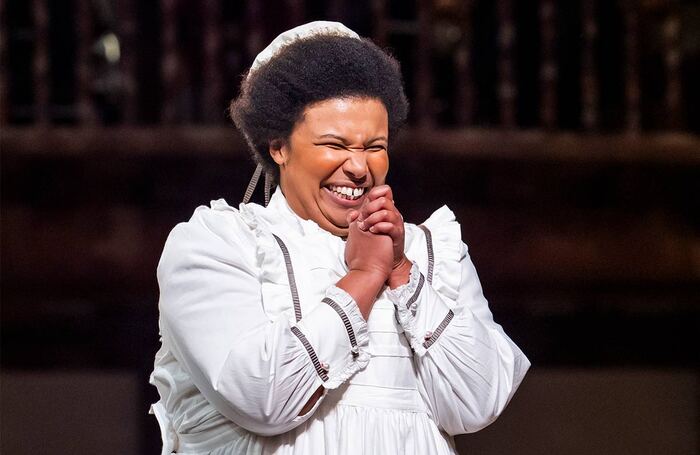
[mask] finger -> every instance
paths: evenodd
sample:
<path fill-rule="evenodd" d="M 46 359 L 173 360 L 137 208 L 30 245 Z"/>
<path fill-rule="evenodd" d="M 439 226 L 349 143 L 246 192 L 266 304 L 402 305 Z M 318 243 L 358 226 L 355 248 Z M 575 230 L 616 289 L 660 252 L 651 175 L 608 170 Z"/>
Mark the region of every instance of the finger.
<path fill-rule="evenodd" d="M 382 185 L 372 188 L 368 194 L 368 200 L 372 200 L 376 199 L 380 197 L 386 197 L 391 200 L 393 200 L 393 191 L 389 185 Z"/>
<path fill-rule="evenodd" d="M 372 214 L 366 219 L 361 222 L 358 226 L 363 230 L 368 230 L 374 225 L 381 222 L 388 222 L 398 226 L 402 224 L 401 217 L 395 212 L 386 210 L 382 210 Z"/>
<path fill-rule="evenodd" d="M 360 212 L 355 210 L 350 210 L 346 216 L 346 220 L 348 224 L 350 224 L 359 218 Z"/>
<path fill-rule="evenodd" d="M 370 202 L 363 206 L 360 210 L 360 219 L 363 220 L 372 214 L 378 211 L 383 209 L 388 210 L 396 210 L 391 200 L 385 197 L 381 197 L 377 199 Z"/>
<path fill-rule="evenodd" d="M 396 230 L 396 226 L 392 223 L 388 222 L 380 222 L 374 225 L 368 230 L 374 234 L 381 234 L 388 235 L 393 238 Z"/>
<path fill-rule="evenodd" d="M 391 211 L 384 209 L 378 211 L 371 214 L 363 220 L 363 222 L 367 228 L 374 224 L 381 221 L 387 221 L 392 222 L 399 218 Z"/>

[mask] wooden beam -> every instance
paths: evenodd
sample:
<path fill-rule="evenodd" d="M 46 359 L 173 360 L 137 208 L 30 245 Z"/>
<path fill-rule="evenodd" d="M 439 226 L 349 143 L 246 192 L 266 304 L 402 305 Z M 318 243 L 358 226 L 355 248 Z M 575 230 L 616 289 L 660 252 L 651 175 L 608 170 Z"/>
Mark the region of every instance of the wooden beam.
<path fill-rule="evenodd" d="M 417 5 L 418 6 L 417 15 L 418 34 L 416 46 L 416 63 L 414 72 L 415 88 L 415 103 L 416 121 L 419 128 L 426 129 L 432 127 L 435 122 L 433 104 L 433 74 L 431 60 L 432 52 L 433 48 L 432 43 L 433 28 L 432 13 L 432 3 L 426 0 L 418 0 Z"/>
<path fill-rule="evenodd" d="M 245 19 L 247 28 L 246 33 L 245 48 L 249 59 L 245 66 L 247 68 L 250 66 L 258 53 L 263 50 L 267 44 L 265 41 L 265 28 L 266 20 L 264 14 L 264 7 L 262 2 L 254 1 L 246 1 Z"/>
<path fill-rule="evenodd" d="M 435 130 L 428 132 L 407 131 L 401 136 L 396 148 L 400 152 L 414 153 L 421 150 L 429 150 L 431 154 L 466 159 L 532 161 L 616 163 L 637 163 L 652 162 L 660 164 L 669 163 L 700 164 L 700 139 L 697 135 L 678 133 L 663 133 L 632 136 L 625 134 L 581 134 L 566 132 L 549 132 L 541 130 L 522 130 L 516 131 L 461 129 L 459 130 Z"/>
<path fill-rule="evenodd" d="M 495 129 L 466 129 L 440 130 L 409 129 L 402 132 L 392 150 L 393 155 L 413 155 L 417 152 L 462 160 L 488 160 L 619 163 L 700 164 L 700 136 L 678 132 L 632 135 L 624 134 L 583 134 L 537 130 L 506 131 Z M 2 155 L 102 158 L 110 156 L 218 156 L 247 157 L 247 148 L 243 139 L 233 127 L 182 126 L 178 127 L 88 128 L 35 128 L 7 127 L 3 129 Z"/>
<path fill-rule="evenodd" d="M 474 123 L 475 99 L 473 57 L 473 50 L 474 44 L 472 26 L 474 2 L 470 0 L 463 2 L 459 11 L 459 21 L 462 37 L 454 53 L 454 63 L 456 78 L 454 90 L 456 102 L 455 111 L 455 120 L 459 126 L 468 126 Z"/>
<path fill-rule="evenodd" d="M 160 0 L 162 15 L 162 33 L 161 38 L 162 44 L 161 67 L 161 73 L 163 88 L 163 102 L 161 110 L 161 122 L 165 124 L 172 124 L 177 121 L 178 113 L 178 107 L 177 102 L 180 88 L 179 85 L 181 66 L 180 53 L 178 49 L 177 34 L 177 24 L 178 6 L 179 2 L 176 0 Z"/>
<path fill-rule="evenodd" d="M 245 142 L 233 127 L 184 127 L 161 127 L 157 128 L 135 127 L 78 129 L 64 128 L 37 129 L 23 128 L 8 128 L 3 131 L 3 155 L 18 153 L 24 155 L 39 155 L 63 157 L 80 156 L 88 158 L 143 156 L 214 156 L 219 155 L 242 156 L 247 153 Z"/>
<path fill-rule="evenodd" d="M 97 122 L 97 117 L 92 100 L 93 69 L 91 63 L 91 49 L 94 42 L 93 35 L 93 13 L 89 0 L 78 0 L 74 3 L 76 8 L 77 36 L 76 63 L 76 102 L 79 122 L 85 126 L 94 126 Z"/>
<path fill-rule="evenodd" d="M 666 127 L 673 130 L 680 128 L 682 124 L 681 117 L 682 82 L 681 65 L 682 53 L 680 40 L 681 28 L 681 20 L 679 10 L 679 6 L 677 1 L 670 1 L 670 9 L 666 18 L 663 24 L 663 42 L 666 88 L 664 96 L 667 115 L 666 120 Z"/>
<path fill-rule="evenodd" d="M 383 48 L 387 46 L 388 42 L 388 36 L 387 9 L 387 0 L 371 0 L 373 32 L 373 40 L 378 46 Z"/>
<path fill-rule="evenodd" d="M 623 3 L 623 9 L 625 29 L 624 31 L 625 59 L 625 88 L 626 128 L 629 133 L 638 133 L 641 128 L 641 108 L 640 69 L 639 22 L 639 2 L 632 0 L 628 0 Z"/>
<path fill-rule="evenodd" d="M 9 22 L 6 11 L 6 1 L 0 1 L 0 59 L 3 63 L 0 67 L 0 124 L 4 126 L 9 121 L 10 115 L 10 103 L 9 72 L 8 68 L 9 64 L 8 53 L 8 41 L 9 37 L 8 28 Z"/>
<path fill-rule="evenodd" d="M 119 24 L 119 29 L 121 41 L 120 50 L 121 57 L 119 64 L 122 79 L 123 91 L 122 111 L 123 115 L 123 124 L 127 126 L 136 124 L 139 119 L 139 79 L 138 75 L 139 29 L 138 21 L 137 4 L 136 0 L 121 0 L 115 3 Z"/>
<path fill-rule="evenodd" d="M 517 87 L 515 79 L 515 62 L 514 57 L 515 53 L 514 49 L 516 37 L 516 29 L 513 17 L 513 6 L 511 0 L 498 0 L 497 4 L 498 24 L 498 94 L 500 121 L 500 126 L 509 129 L 515 128 L 517 122 L 516 117 L 516 107 Z"/>
<path fill-rule="evenodd" d="M 577 211 L 573 217 L 565 206 L 554 209 L 544 217 L 526 208 L 477 208 L 466 205 L 451 204 L 461 223 L 464 237 L 478 261 L 479 270 L 501 286 L 524 284 L 576 288 L 613 284 L 620 285 L 640 284 L 662 286 L 670 284 L 698 285 L 700 278 L 694 254 L 700 247 L 700 238 L 670 216 L 660 218 L 654 213 L 640 214 L 601 210 Z M 112 288 L 125 292 L 154 287 L 157 261 L 168 233 L 179 221 L 170 212 L 155 211 L 150 208 L 104 204 L 57 211 L 38 211 L 14 204 L 3 209 L 3 264 L 4 286 L 10 289 L 35 289 L 38 282 L 45 288 Z"/>
<path fill-rule="evenodd" d="M 585 130 L 590 131 L 595 131 L 599 125 L 599 87 L 597 61 L 595 57 L 595 48 L 598 38 L 598 25 L 596 19 L 596 8 L 594 2 L 584 1 L 581 2 L 582 28 L 583 40 L 581 77 L 582 117 L 582 125 Z"/>
<path fill-rule="evenodd" d="M 223 123 L 226 117 L 221 107 L 223 100 L 223 94 L 222 63 L 224 59 L 222 50 L 223 46 L 223 30 L 221 24 L 221 3 L 215 0 L 207 0 L 201 3 L 203 22 L 203 85 L 202 104 L 203 118 L 209 123 Z"/>
<path fill-rule="evenodd" d="M 41 125 L 48 125 L 50 122 L 50 92 L 51 88 L 50 79 L 49 26 L 49 14 L 47 0 L 33 0 L 32 4 L 34 17 L 34 43 L 33 72 L 34 100 L 35 122 Z"/>
<path fill-rule="evenodd" d="M 556 9 L 554 0 L 542 0 L 540 4 L 539 17 L 541 29 L 541 64 L 539 73 L 540 85 L 540 97 L 541 101 L 540 114 L 540 122 L 543 128 L 553 130 L 557 125 L 557 91 L 558 67 L 556 57 L 556 21 L 555 19 Z"/>

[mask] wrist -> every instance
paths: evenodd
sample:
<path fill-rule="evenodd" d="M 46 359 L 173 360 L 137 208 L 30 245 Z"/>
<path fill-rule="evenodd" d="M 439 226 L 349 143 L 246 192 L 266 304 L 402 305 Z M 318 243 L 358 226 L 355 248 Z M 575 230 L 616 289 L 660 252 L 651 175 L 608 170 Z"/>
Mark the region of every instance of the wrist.
<path fill-rule="evenodd" d="M 351 269 L 348 271 L 348 275 L 351 275 L 360 279 L 372 288 L 376 288 L 378 292 L 384 285 L 387 279 L 387 274 L 379 270 Z"/>
<path fill-rule="evenodd" d="M 410 272 L 413 265 L 404 255 L 398 262 L 392 270 L 387 280 L 387 285 L 391 288 L 389 289 L 394 289 L 409 282 L 410 276 Z"/>
<path fill-rule="evenodd" d="M 386 274 L 377 273 L 376 271 L 352 269 L 336 283 L 336 286 L 344 290 L 353 297 L 364 319 L 367 320 L 375 301 L 385 284 L 386 278 Z"/>

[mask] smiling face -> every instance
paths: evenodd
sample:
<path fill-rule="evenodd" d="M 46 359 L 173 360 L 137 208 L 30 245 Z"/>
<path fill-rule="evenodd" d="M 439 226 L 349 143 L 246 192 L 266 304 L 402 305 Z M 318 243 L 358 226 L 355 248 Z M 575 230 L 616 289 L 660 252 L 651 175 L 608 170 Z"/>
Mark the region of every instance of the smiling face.
<path fill-rule="evenodd" d="M 370 188 L 384 183 L 388 170 L 388 115 L 384 104 L 375 98 L 331 98 L 311 105 L 304 110 L 301 120 L 297 122 L 288 140 L 271 144 L 270 153 L 280 168 L 280 186 L 292 210 L 303 219 L 311 219 L 324 229 L 336 235 L 347 236 L 348 225 L 346 219 L 348 212 L 361 206 Z"/>

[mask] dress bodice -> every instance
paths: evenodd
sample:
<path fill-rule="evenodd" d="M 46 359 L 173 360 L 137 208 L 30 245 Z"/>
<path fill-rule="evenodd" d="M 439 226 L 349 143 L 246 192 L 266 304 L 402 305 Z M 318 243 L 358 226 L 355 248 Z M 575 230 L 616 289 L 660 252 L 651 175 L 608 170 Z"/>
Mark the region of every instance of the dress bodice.
<path fill-rule="evenodd" d="M 406 223 L 405 254 L 413 263 L 409 283 L 395 290 L 383 289 L 365 322 L 351 296 L 334 285 L 347 273 L 344 240 L 321 229 L 315 222 L 297 217 L 278 188 L 267 207 L 244 203 L 236 210 L 221 199 L 196 210 L 190 222 L 179 224 L 170 235 L 159 264 L 161 348 L 156 356 L 152 380 L 162 399 L 151 407 L 161 427 L 164 454 L 257 454 L 301 455 L 325 453 L 330 455 L 408 453 L 439 455 L 456 453 L 451 435 L 475 431 L 491 422 L 505 407 L 529 366 L 529 361 L 493 320 L 451 210 L 444 207 L 435 212 L 421 227 Z M 325 393 L 310 412 L 299 415 L 310 394 L 322 386 Z"/>

